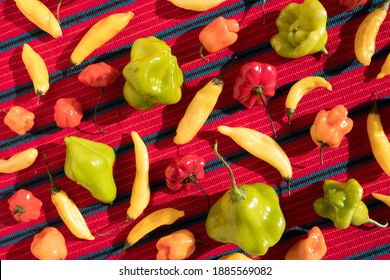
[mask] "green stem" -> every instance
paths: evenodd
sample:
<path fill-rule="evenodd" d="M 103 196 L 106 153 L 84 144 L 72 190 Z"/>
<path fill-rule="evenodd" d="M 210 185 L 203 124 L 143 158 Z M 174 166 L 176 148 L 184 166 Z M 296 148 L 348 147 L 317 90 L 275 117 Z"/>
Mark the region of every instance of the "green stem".
<path fill-rule="evenodd" d="M 273 123 L 272 118 L 268 109 L 265 101 L 263 97 L 264 88 L 262 86 L 258 86 L 251 89 L 258 95 L 259 95 L 265 109 L 265 111 L 270 122 L 274 136 L 274 138 L 277 138 L 277 136 L 275 128 Z"/>
<path fill-rule="evenodd" d="M 61 188 L 57 185 L 55 183 L 53 179 L 52 174 L 49 167 L 46 157 L 45 153 L 44 155 L 44 159 L 48 175 L 50 180 L 51 188 L 51 193 L 54 194 L 55 194 L 61 191 Z"/>
<path fill-rule="evenodd" d="M 62 0 L 60 0 L 57 6 L 56 15 L 57 13 L 57 19 L 60 24 L 60 17 L 59 12 L 60 14 L 60 9 L 62 2 Z"/>
<path fill-rule="evenodd" d="M 196 179 L 196 177 L 194 175 L 186 177 L 183 181 L 182 184 L 192 183 L 196 185 L 201 192 L 203 193 L 207 200 L 207 208 L 209 211 L 211 205 L 209 197 L 205 191 L 200 185 Z"/>
<path fill-rule="evenodd" d="M 370 218 L 368 218 L 366 222 L 374 225 L 381 228 L 386 228 L 388 225 L 387 219 L 385 224 L 382 224 Z"/>
<path fill-rule="evenodd" d="M 94 113 L 94 123 L 99 132 L 104 133 L 108 132 L 107 131 L 100 129 L 100 128 L 97 123 L 96 116 L 97 111 L 104 93 L 104 88 L 101 87 L 100 90 L 100 95 L 97 105 L 95 106 Z"/>
<path fill-rule="evenodd" d="M 97 232 L 96 228 L 94 231 L 96 235 L 101 236 L 105 236 L 109 235 L 118 230 L 123 226 L 129 221 L 131 220 L 127 218 L 127 219 L 122 222 L 119 226 L 115 228 L 110 231 L 103 234 L 98 232 Z"/>

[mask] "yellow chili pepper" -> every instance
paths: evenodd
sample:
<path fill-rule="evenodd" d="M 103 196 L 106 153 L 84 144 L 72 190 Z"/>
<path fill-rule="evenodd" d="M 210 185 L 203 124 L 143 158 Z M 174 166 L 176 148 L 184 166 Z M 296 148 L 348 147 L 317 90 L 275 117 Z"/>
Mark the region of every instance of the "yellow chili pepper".
<path fill-rule="evenodd" d="M 380 79 L 390 74 L 390 53 L 389 53 L 386 59 L 381 68 L 380 74 L 379 72 L 377 76 L 377 77 L 375 78 Z"/>
<path fill-rule="evenodd" d="M 376 199 L 384 203 L 388 206 L 390 207 L 390 196 L 388 195 L 386 195 L 378 193 L 372 193 L 372 196 Z"/>
<path fill-rule="evenodd" d="M 127 26 L 129 22 L 134 16 L 134 12 L 129 12 L 125 13 L 118 13 L 110 15 L 102 19 L 93 25 L 82 38 L 81 40 L 75 48 L 70 57 L 71 67 L 73 67 L 79 64 L 88 56 L 94 51 L 101 46 L 111 39 Z"/>
<path fill-rule="evenodd" d="M 376 45 L 376 38 L 379 31 L 381 25 L 386 17 L 389 8 L 390 0 L 386 0 L 386 1 L 372 12 L 366 16 L 359 26 L 355 36 L 355 43 L 354 41 L 356 59 L 365 66 L 370 65 L 372 57 L 375 51 Z"/>
<path fill-rule="evenodd" d="M 230 253 L 232 254 L 225 255 L 219 258 L 218 260 L 254 260 L 248 257 L 244 254 L 242 253 L 236 252 L 234 253 Z"/>
<path fill-rule="evenodd" d="M 14 0 L 17 6 L 24 16 L 38 27 L 44 31 L 50 34 L 53 38 L 57 38 L 62 36 L 62 31 L 60 25 L 58 21 L 51 11 L 41 1 L 37 0 Z"/>
<path fill-rule="evenodd" d="M 29 167 L 30 166 L 34 163 L 38 155 L 38 150 L 34 148 L 30 148 L 23 151 L 16 153 L 6 160 L 4 159 L 0 159 L 0 173 L 11 173 L 19 171 Z"/>
<path fill-rule="evenodd" d="M 227 0 L 167 0 L 176 6 L 180 8 L 186 9 L 189 10 L 201 12 L 199 11 L 205 11 L 213 8 L 226 1 Z"/>
<path fill-rule="evenodd" d="M 156 246 L 158 251 L 156 255 L 156 260 L 184 260 L 190 257 L 194 252 L 196 248 L 196 242 L 195 238 L 193 234 L 190 230 L 186 229 L 181 229 L 170 234 L 162 237 L 157 241 Z"/>
<path fill-rule="evenodd" d="M 173 223 L 180 218 L 184 216 L 185 212 L 177 210 L 173 208 L 163 208 L 158 210 L 157 210 L 148 215 L 137 223 L 132 229 L 129 233 L 126 239 L 124 247 L 123 246 L 122 251 L 132 246 L 148 233 L 161 226 L 165 225 L 169 225 Z"/>
<path fill-rule="evenodd" d="M 287 182 L 289 195 L 290 195 L 290 183 L 292 176 L 292 167 L 289 158 L 279 144 L 272 138 L 267 135 L 252 129 L 243 127 L 231 127 L 222 125 L 217 127 L 217 129 L 220 133 L 229 137 L 245 150 L 254 156 L 260 159 L 265 161 L 277 169 L 281 174 L 283 179 Z"/>
<path fill-rule="evenodd" d="M 285 103 L 289 126 L 291 126 L 291 119 L 294 113 L 299 102 L 303 96 L 311 92 L 318 87 L 322 87 L 332 91 L 332 85 L 328 81 L 321 77 L 317 76 L 309 76 L 300 80 L 293 85 L 290 90 L 287 96 Z"/>
<path fill-rule="evenodd" d="M 88 240 L 94 240 L 95 238 L 91 233 L 82 214 L 71 198 L 68 197 L 67 193 L 54 183 L 51 172 L 45 157 L 44 156 L 47 171 L 50 179 L 51 187 L 51 200 L 55 207 L 59 215 L 72 234 L 78 238 Z"/>
<path fill-rule="evenodd" d="M 378 109 L 377 105 L 377 101 L 375 98 L 373 107 L 368 115 L 367 120 L 367 131 L 371 148 L 374 156 L 377 162 L 383 171 L 390 177 L 390 144 L 386 134 L 385 134 Z"/>
<path fill-rule="evenodd" d="M 48 70 L 44 61 L 41 56 L 37 53 L 26 43 L 23 46 L 22 56 L 22 60 L 25 66 L 32 81 L 36 95 L 38 96 L 38 103 L 41 96 L 46 94 L 50 87 Z"/>

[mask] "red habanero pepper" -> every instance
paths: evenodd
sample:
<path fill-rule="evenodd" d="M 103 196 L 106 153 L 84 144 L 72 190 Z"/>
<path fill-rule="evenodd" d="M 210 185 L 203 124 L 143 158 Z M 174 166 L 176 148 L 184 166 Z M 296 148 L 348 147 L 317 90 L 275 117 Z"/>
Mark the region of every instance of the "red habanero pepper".
<path fill-rule="evenodd" d="M 206 49 L 210 53 L 214 53 L 219 51 L 233 44 L 237 41 L 238 37 L 237 33 L 240 29 L 238 21 L 234 19 L 226 19 L 220 15 L 213 21 L 204 27 L 199 34 L 199 40 L 201 44 L 200 55 L 204 60 L 208 61 L 203 55 L 203 50 Z"/>
<path fill-rule="evenodd" d="M 14 106 L 8 111 L 6 111 L 6 115 L 4 119 L 4 123 L 13 131 L 19 135 L 23 135 L 29 131 L 32 130 L 30 129 L 34 126 L 34 122 L 35 114 L 27 110 L 20 106 Z"/>
<path fill-rule="evenodd" d="M 75 127 L 79 125 L 83 116 L 83 107 L 81 103 L 75 98 L 61 98 L 57 100 L 57 101 L 54 107 L 55 112 L 54 113 L 54 119 L 58 127 L 62 128 L 71 127 Z"/>
<path fill-rule="evenodd" d="M 359 6 L 361 6 L 365 5 L 368 1 L 369 0 L 339 0 L 339 4 L 343 6 L 347 7 L 347 10 L 352 10 Z"/>
<path fill-rule="evenodd" d="M 271 97 L 275 95 L 275 91 L 277 75 L 277 72 L 275 67 L 269 64 L 256 62 L 250 62 L 245 64 L 241 67 L 239 76 L 235 80 L 233 88 L 233 97 L 248 109 L 252 109 L 255 104 L 264 105 L 266 112 L 271 124 L 274 136 L 276 139 L 276 132 L 269 112 L 266 105 L 266 98 Z"/>
<path fill-rule="evenodd" d="M 323 163 L 322 152 L 323 148 L 327 147 L 331 148 L 335 148 L 339 147 L 344 136 L 352 130 L 353 124 L 352 119 L 348 118 L 348 111 L 343 105 L 339 105 L 329 111 L 322 110 L 317 114 L 313 124 L 310 129 L 310 132 L 312 139 L 319 148 L 320 146 L 320 158 L 321 164 Z"/>
<path fill-rule="evenodd" d="M 187 191 L 193 185 L 203 192 L 207 199 L 208 205 L 208 210 L 210 207 L 210 203 L 209 198 L 203 188 L 199 185 L 198 180 L 202 180 L 204 177 L 204 167 L 205 161 L 202 157 L 195 154 L 188 154 L 183 156 L 179 156 L 171 161 L 169 165 L 165 168 L 165 180 L 168 188 L 174 191 L 179 191 L 183 186 Z"/>
<path fill-rule="evenodd" d="M 24 189 L 20 189 L 8 199 L 9 207 L 9 211 L 16 221 L 21 222 L 27 222 L 38 219 L 41 214 L 42 201 L 37 198 L 29 191 Z"/>
<path fill-rule="evenodd" d="M 97 109 L 103 96 L 104 90 L 105 87 L 109 86 L 115 82 L 120 76 L 120 72 L 111 66 L 103 62 L 99 62 L 101 63 L 92 64 L 86 67 L 78 76 L 79 81 L 86 85 L 97 88 L 100 88 L 100 96 L 97 104 L 94 111 L 94 122 L 97 129 L 101 132 L 107 132 L 100 129 L 96 121 L 96 117 Z"/>

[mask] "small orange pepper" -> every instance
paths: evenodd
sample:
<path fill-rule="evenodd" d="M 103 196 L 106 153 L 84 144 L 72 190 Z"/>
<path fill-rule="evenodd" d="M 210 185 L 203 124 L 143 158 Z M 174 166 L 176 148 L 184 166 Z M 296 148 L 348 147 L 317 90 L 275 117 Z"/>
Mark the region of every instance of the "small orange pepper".
<path fill-rule="evenodd" d="M 233 44 L 237 41 L 238 37 L 237 33 L 240 29 L 238 21 L 234 19 L 226 19 L 220 15 L 213 21 L 204 27 L 201 31 L 199 35 L 199 41 L 201 42 L 200 55 L 204 60 L 208 60 L 203 56 L 203 49 L 206 49 L 210 53 L 214 53 L 219 51 Z"/>
<path fill-rule="evenodd" d="M 56 101 L 54 108 L 54 119 L 58 127 L 63 128 L 72 127 L 70 128 L 76 127 L 79 125 L 83 116 L 83 105 L 75 98 L 61 98 Z"/>
<path fill-rule="evenodd" d="M 156 247 L 158 250 L 156 257 L 157 260 L 182 260 L 186 259 L 191 256 L 194 252 L 196 248 L 194 235 L 187 229 L 181 229 L 169 235 L 160 238 L 156 244 Z"/>
<path fill-rule="evenodd" d="M 46 227 L 39 233 L 35 234 L 31 244 L 30 249 L 32 253 L 37 259 L 42 260 L 64 260 L 67 256 L 67 249 L 65 239 L 61 232 L 57 228 L 53 227 Z"/>
<path fill-rule="evenodd" d="M 292 246 L 287 252 L 285 256 L 285 260 L 320 260 L 325 255 L 327 251 L 327 247 L 325 242 L 324 237 L 319 227 L 315 226 L 310 230 L 307 238 L 299 241 Z"/>
<path fill-rule="evenodd" d="M 13 131 L 17 133 L 19 135 L 23 135 L 27 132 L 30 131 L 34 124 L 34 120 L 35 116 L 34 113 L 31 112 L 27 110 L 20 106 L 13 106 L 9 111 L 8 110 L 4 119 L 4 123 Z"/>

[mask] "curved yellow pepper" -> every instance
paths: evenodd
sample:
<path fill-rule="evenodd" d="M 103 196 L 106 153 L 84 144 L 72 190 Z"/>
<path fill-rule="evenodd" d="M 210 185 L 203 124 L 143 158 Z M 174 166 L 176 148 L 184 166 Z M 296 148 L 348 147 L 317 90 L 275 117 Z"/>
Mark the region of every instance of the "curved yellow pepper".
<path fill-rule="evenodd" d="M 377 76 L 377 77 L 375 78 L 380 79 L 390 74 L 390 53 L 389 53 L 386 59 L 381 68 L 380 74 L 379 72 Z"/>
<path fill-rule="evenodd" d="M 167 0 L 176 6 L 180 8 L 186 9 L 189 10 L 201 12 L 199 11 L 205 11 L 213 8 L 226 1 L 227 0 Z"/>
<path fill-rule="evenodd" d="M 23 151 L 16 153 L 6 160 L 7 159 L 0 159 L 0 173 L 11 173 L 19 171 L 29 167 L 30 166 L 34 163 L 38 155 L 38 150 L 34 148 L 30 148 Z"/>

